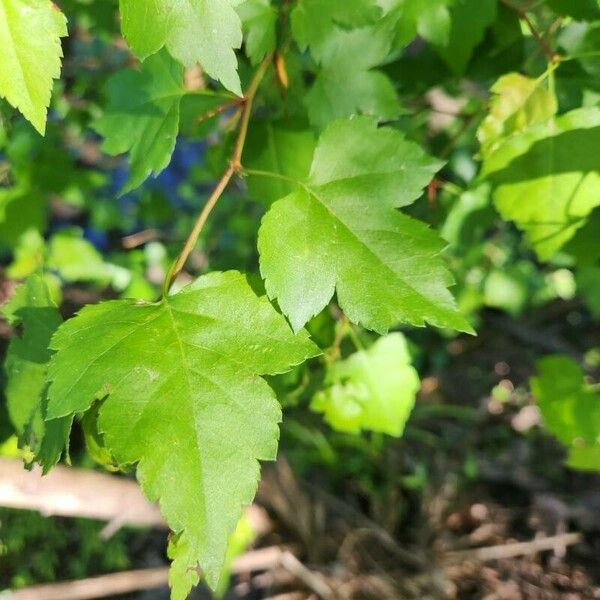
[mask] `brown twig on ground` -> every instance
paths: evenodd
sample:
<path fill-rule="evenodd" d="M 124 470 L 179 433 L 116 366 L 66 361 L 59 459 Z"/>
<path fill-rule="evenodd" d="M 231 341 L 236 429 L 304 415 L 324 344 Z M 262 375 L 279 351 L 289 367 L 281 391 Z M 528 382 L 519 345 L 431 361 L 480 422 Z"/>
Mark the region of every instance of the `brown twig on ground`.
<path fill-rule="evenodd" d="M 576 544 L 582 542 L 582 535 L 579 533 L 568 533 L 555 536 L 540 538 L 536 538 L 527 542 L 504 544 L 448 553 L 445 558 L 445 562 L 450 563 L 458 563 L 466 561 L 474 561 L 483 562 L 516 557 L 534 554 L 544 551 L 553 550 L 557 551 L 563 549 L 567 546 Z"/>
<path fill-rule="evenodd" d="M 125 524 L 137 526 L 166 527 L 157 507 L 146 500 L 137 483 L 133 480 L 112 475 L 57 466 L 47 475 L 42 477 L 41 469 L 37 468 L 30 472 L 25 470 L 21 461 L 7 458 L 0 458 L 0 506 L 12 508 L 35 510 L 46 516 L 82 517 L 108 521 L 119 519 Z"/>
<path fill-rule="evenodd" d="M 48 516 L 79 517 L 101 520 L 109 522 L 102 533 L 104 539 L 115 533 L 120 527 L 127 525 L 163 528 L 167 527 L 157 507 L 145 498 L 138 484 L 132 479 L 81 469 L 69 468 L 58 465 L 48 474 L 42 477 L 41 470 L 37 468 L 30 472 L 25 470 L 21 461 L 7 458 L 0 458 L 0 506 L 10 508 L 33 510 Z M 253 530 L 258 537 L 265 534 L 271 529 L 271 523 L 263 508 L 251 504 L 244 511 L 252 526 Z"/>
<path fill-rule="evenodd" d="M 72 581 L 32 586 L 20 590 L 4 592 L 1 596 L 3 600 L 68 600 L 86 600 L 106 597 L 166 586 L 168 582 L 168 567 L 135 570 Z M 282 567 L 307 588 L 323 600 L 334 600 L 334 593 L 322 576 L 310 570 L 293 555 L 288 549 L 275 546 L 247 552 L 234 560 L 231 571 L 234 575 L 275 569 Z"/>
<path fill-rule="evenodd" d="M 139 591 L 153 589 L 166 586 L 168 582 L 168 568 L 154 568 L 122 572 L 79 580 L 43 585 L 32 586 L 19 590 L 0 594 L 3 600 L 89 600 L 102 598 Z"/>
<path fill-rule="evenodd" d="M 318 595 L 323 600 L 334 600 L 335 596 L 333 590 L 320 573 L 312 571 L 308 568 L 292 554 L 288 551 L 283 551 L 281 555 L 280 562 L 281 566 L 296 577 L 299 580 L 306 585 L 306 587 Z"/>

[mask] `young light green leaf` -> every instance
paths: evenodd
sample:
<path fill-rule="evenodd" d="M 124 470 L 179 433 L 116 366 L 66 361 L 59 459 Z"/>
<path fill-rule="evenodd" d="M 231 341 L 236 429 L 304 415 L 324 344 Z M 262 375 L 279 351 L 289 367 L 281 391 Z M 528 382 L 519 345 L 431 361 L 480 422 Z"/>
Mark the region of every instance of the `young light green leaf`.
<path fill-rule="evenodd" d="M 83 232 L 76 228 L 64 228 L 53 235 L 50 240 L 46 264 L 47 268 L 58 273 L 62 279 L 68 282 L 86 281 L 95 282 L 106 286 L 111 280 L 115 266 L 105 261 L 102 256 L 91 243 L 83 237 Z"/>
<path fill-rule="evenodd" d="M 311 123 L 322 129 L 335 119 L 344 118 L 359 114 L 371 115 L 381 120 L 393 119 L 400 114 L 400 105 L 396 91 L 390 79 L 383 73 L 375 68 L 383 62 L 389 53 L 391 40 L 389 28 L 386 23 L 377 26 L 360 28 L 347 31 L 335 27 L 322 45 L 320 67 L 314 84 L 307 95 L 305 101 Z"/>
<path fill-rule="evenodd" d="M 88 410 L 95 398 L 105 398 L 99 412 L 99 431 L 103 433 L 106 446 L 119 464 L 138 463 L 138 476 L 149 499 L 157 500 L 168 525 L 178 534 L 175 571 L 178 599 L 189 585 L 188 570 L 200 566 L 210 586 L 216 587 L 224 561 L 227 541 L 240 516 L 242 507 L 253 500 L 259 474 L 259 460 L 275 459 L 281 410 L 270 388 L 260 375 L 281 373 L 319 352 L 304 332 L 294 336 L 283 318 L 276 313 L 266 298 L 257 298 L 241 274 L 233 272 L 203 276 L 177 294 L 155 303 L 115 301 L 87 307 L 61 327 L 52 339 L 51 347 L 58 352 L 51 361 L 48 413 L 49 418 L 70 416 Z"/>
<path fill-rule="evenodd" d="M 412 367 L 405 337 L 400 333 L 393 333 L 379 339 L 369 350 L 357 352 L 345 360 L 334 363 L 328 369 L 325 383 L 326 388 L 315 395 L 311 403 L 311 409 L 324 414 L 325 421 L 335 430 L 355 434 L 363 430 L 385 433 L 397 437 L 402 434 L 406 423 L 414 406 L 416 394 L 420 386 L 419 373 Z"/>
<path fill-rule="evenodd" d="M 506 138 L 515 133 L 521 132 L 530 126 L 546 122 L 555 115 L 558 107 L 556 96 L 543 84 L 518 73 L 510 73 L 503 76 L 495 82 L 491 89 L 493 96 L 490 103 L 490 111 L 478 129 L 477 136 L 480 143 L 482 155 L 487 156 Z"/>
<path fill-rule="evenodd" d="M 322 135 L 316 150 L 310 175 L 306 181 L 298 180 L 296 190 L 274 204 L 263 220 L 259 235 L 260 266 L 269 296 L 276 299 L 296 331 L 326 306 L 336 290 L 339 304 L 352 321 L 382 333 L 401 321 L 422 327 L 427 322 L 439 326 L 471 331 L 471 327 L 458 312 L 448 288 L 453 278 L 439 255 L 444 245 L 440 238 L 423 224 L 400 213 L 395 209 L 413 203 L 442 164 L 428 156 L 416 145 L 406 140 L 402 134 L 389 128 L 378 129 L 375 120 L 365 117 L 333 123 Z"/>
<path fill-rule="evenodd" d="M 246 0 L 237 7 L 237 11 L 242 21 L 242 25 L 245 38 L 245 50 L 252 63 L 256 65 L 261 62 L 266 55 L 275 50 L 276 42 L 276 24 L 278 13 L 276 9 L 271 5 L 270 0 Z"/>
<path fill-rule="evenodd" d="M 351 28 L 363 26 L 374 23 L 381 15 L 382 11 L 375 0 L 299 0 L 291 13 L 291 25 L 294 38 L 302 50 L 310 48 L 312 55 L 317 61 L 321 60 L 324 47 L 328 43 L 328 39 L 338 25 Z"/>
<path fill-rule="evenodd" d="M 62 53 L 60 38 L 67 35 L 66 18 L 50 0 L 0 0 L 0 46 L 2 54 L 0 73 L 0 96 L 22 112 L 41 135 L 45 134 L 47 110 L 50 103 L 53 80 L 60 77 Z"/>
<path fill-rule="evenodd" d="M 254 124 L 249 132 L 244 152 L 243 163 L 247 168 L 266 171 L 282 176 L 280 179 L 260 177 L 249 175 L 246 179 L 250 196 L 255 199 L 270 204 L 288 194 L 295 188 L 295 184 L 285 179 L 287 177 L 297 177 L 304 178 L 308 176 L 316 144 L 315 136 L 311 130 L 292 123 L 268 121 Z"/>
<path fill-rule="evenodd" d="M 22 334 L 12 338 L 9 344 L 4 365 L 7 381 L 5 390 L 9 415 L 21 441 L 27 445 L 35 455 L 35 459 L 43 463 L 46 471 L 58 461 L 66 445 L 71 419 L 61 419 L 44 423 L 45 405 L 46 374 L 52 353 L 49 349 L 50 339 L 62 321 L 59 311 L 51 300 L 50 293 L 43 279 L 36 275 L 31 275 L 24 284 L 18 287 L 12 299 L 2 308 L 2 314 L 12 326 L 22 329 Z"/>
<path fill-rule="evenodd" d="M 591 107 L 573 111 L 550 121 L 508 138 L 486 159 L 483 166 L 482 177 L 487 177 L 495 187 L 495 204 L 503 217 L 514 222 L 523 232 L 541 260 L 547 260 L 566 243 L 585 222 L 593 208 L 600 205 L 600 162 L 597 151 L 600 141 L 600 109 Z"/>
<path fill-rule="evenodd" d="M 121 24 L 123 35 L 137 56 L 142 60 L 166 47 L 170 54 L 184 65 L 190 67 L 199 62 L 210 77 L 218 80 L 229 90 L 241 96 L 242 92 L 239 77 L 237 73 L 237 61 L 234 50 L 242 46 L 242 28 L 240 19 L 234 8 L 241 0 L 188 0 L 184 2 L 177 0 L 120 0 Z"/>
<path fill-rule="evenodd" d="M 565 356 L 554 355 L 540 359 L 537 364 L 539 375 L 531 379 L 530 383 L 532 391 L 540 408 L 545 426 L 563 444 L 568 447 L 570 452 L 567 464 L 574 468 L 600 470 L 600 400 L 600 396 L 592 391 L 585 383 L 583 372 L 577 363 Z"/>
<path fill-rule="evenodd" d="M 183 85 L 183 68 L 165 52 L 158 52 L 143 63 L 140 71 L 130 70 L 121 71 L 108 80 L 107 87 L 108 104 L 105 113 L 93 126 L 105 138 L 101 148 L 109 154 L 114 155 L 129 152 L 130 172 L 129 179 L 121 193 L 126 193 L 141 185 L 148 176 L 158 174 L 169 164 L 175 144 L 178 131 L 181 99 L 186 92 Z"/>

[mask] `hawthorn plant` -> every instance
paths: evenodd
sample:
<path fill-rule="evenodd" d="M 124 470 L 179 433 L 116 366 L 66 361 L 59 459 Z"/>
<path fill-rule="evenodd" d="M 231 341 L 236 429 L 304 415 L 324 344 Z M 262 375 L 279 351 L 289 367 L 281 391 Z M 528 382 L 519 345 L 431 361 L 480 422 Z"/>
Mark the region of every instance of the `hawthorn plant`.
<path fill-rule="evenodd" d="M 7 351 L 5 392 L 10 417 L 31 460 L 48 471 L 66 454 L 74 418 L 92 426 L 114 468 L 135 468 L 145 494 L 157 503 L 173 533 L 170 543 L 172 598 L 184 599 L 201 576 L 215 589 L 223 575 L 228 539 L 257 488 L 261 462 L 276 458 L 282 409 L 266 377 L 288 372 L 311 360 L 321 360 L 327 374 L 311 405 L 336 430 L 357 433 L 365 429 L 400 436 L 411 411 L 419 382 L 404 335 L 391 329 L 432 326 L 446 334 L 474 333 L 480 306 L 514 306 L 493 294 L 473 297 L 474 247 L 482 247 L 489 227 L 521 233 L 525 251 L 537 265 L 572 269 L 580 295 L 597 315 L 600 274 L 599 210 L 600 202 L 600 8 L 596 0 L 122 0 L 116 5 L 107 0 L 0 0 L 0 94 L 5 100 L 1 142 L 11 170 L 0 191 L 0 239 L 12 258 L 7 271 L 23 282 L 2 312 L 16 332 Z M 178 139 L 187 136 L 210 141 L 213 186 L 165 272 L 161 293 L 139 297 L 124 288 L 121 298 L 88 305 L 63 322 L 55 284 L 96 280 L 116 286 L 125 268 L 102 260 L 84 237 L 63 230 L 44 240 L 47 199 L 52 193 L 72 197 L 72 185 L 90 196 L 100 187 L 74 170 L 53 187 L 41 183 L 35 165 L 50 161 L 52 140 L 75 133 L 82 139 L 100 140 L 104 155 L 127 157 L 128 173 L 116 195 L 127 196 L 169 167 Z M 259 202 L 263 213 L 255 242 L 259 277 L 248 279 L 236 263 L 227 271 L 206 270 L 184 286 L 182 276 L 219 203 L 236 201 L 230 190 Z M 73 88 L 61 81 L 62 44 L 81 38 L 83 30 L 126 58 L 112 65 L 100 100 L 84 85 L 80 95 L 95 97 L 84 117 L 76 113 Z M 553 366 L 573 373 L 571 387 L 585 397 L 584 435 L 571 421 L 568 431 L 551 410 L 550 429 L 567 445 L 577 445 L 575 468 L 599 468 L 599 403 L 585 387 L 582 373 L 559 358 L 544 364 L 534 387 L 557 403 L 547 379 Z M 439 111 L 428 92 L 441 86 L 458 100 L 452 103 L 455 127 L 444 146 L 419 131 L 419 118 Z M 10 104 L 42 135 L 51 128 L 47 147 L 37 140 L 16 144 L 23 126 Z M 322 317 L 337 323 L 335 338 L 325 345 L 310 325 Z M 357 339 L 355 354 L 341 357 L 340 340 L 373 331 L 368 349 Z M 457 142 L 470 137 L 471 155 L 454 153 Z M 67 78 L 80 76 L 88 67 L 73 61 Z M 457 279 L 457 301 L 450 290 Z"/>

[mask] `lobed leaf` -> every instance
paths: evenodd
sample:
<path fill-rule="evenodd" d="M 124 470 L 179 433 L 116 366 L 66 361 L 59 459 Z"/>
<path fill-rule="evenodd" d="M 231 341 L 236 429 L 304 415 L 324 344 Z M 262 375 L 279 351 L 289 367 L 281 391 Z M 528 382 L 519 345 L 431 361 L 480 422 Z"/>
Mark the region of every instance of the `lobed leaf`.
<path fill-rule="evenodd" d="M 51 0 L 0 0 L 0 46 L 2 54 L 0 73 L 0 97 L 4 97 L 12 105 L 21 111 L 26 118 L 30 121 L 40 134 L 44 134 L 46 129 L 47 109 L 50 103 L 53 80 L 60 77 L 62 53 L 60 38 L 67 35 L 66 18 Z"/>
<path fill-rule="evenodd" d="M 242 46 L 242 25 L 235 8 L 240 0 L 162 0 L 120 0 L 121 24 L 123 35 L 137 56 L 143 60 L 164 48 L 176 59 L 188 68 L 199 62 L 208 75 L 222 83 L 227 89 L 241 96 L 241 86 L 237 70 L 237 61 L 234 50 Z"/>
<path fill-rule="evenodd" d="M 329 37 L 336 29 L 338 25 L 348 28 L 359 27 L 374 23 L 383 13 L 375 0 L 299 0 L 291 13 L 291 25 L 294 38 L 302 50 L 309 48 L 313 56 L 317 61 L 321 60 L 324 48 L 328 43 Z"/>
<path fill-rule="evenodd" d="M 438 255 L 444 247 L 442 240 L 422 223 L 406 216 L 395 209 L 413 203 L 441 165 L 398 132 L 388 128 L 378 129 L 373 119 L 362 117 L 351 120 L 334 122 L 321 136 L 314 157 L 310 175 L 306 181 L 298 180 L 294 191 L 274 204 L 263 220 L 259 235 L 260 266 L 269 296 L 277 301 L 296 331 L 326 306 L 336 290 L 339 304 L 352 321 L 382 333 L 400 322 L 421 326 L 428 322 L 438 326 L 470 331 L 470 326 L 458 312 L 448 286 L 452 284 L 452 276 Z"/>
<path fill-rule="evenodd" d="M 278 14 L 277 10 L 271 5 L 270 0 L 246 0 L 237 7 L 237 11 L 242 21 L 242 25 L 245 38 L 245 46 L 246 54 L 254 65 L 260 63 L 266 55 L 275 50 L 276 42 L 276 25 Z"/>
<path fill-rule="evenodd" d="M 51 347 L 58 352 L 51 361 L 48 413 L 49 418 L 67 417 L 87 411 L 95 399 L 104 399 L 99 412 L 99 427 L 108 450 L 119 464 L 137 463 L 138 477 L 148 497 L 159 502 L 163 516 L 177 536 L 174 549 L 173 598 L 185 598 L 199 565 L 213 589 L 217 585 L 224 562 L 228 538 L 240 518 L 242 506 L 253 500 L 259 476 L 259 460 L 275 459 L 281 411 L 272 391 L 260 375 L 281 373 L 319 352 L 304 332 L 294 336 L 282 317 L 275 312 L 266 298 L 257 298 L 239 272 L 206 274 L 180 292 L 157 303 L 114 301 L 84 308 L 78 316 L 66 322 L 53 337 Z"/>
<path fill-rule="evenodd" d="M 391 36 L 388 22 L 383 22 L 378 25 L 349 30 L 335 29 L 329 34 L 326 41 L 322 44 L 320 66 L 317 72 L 316 79 L 305 100 L 310 122 L 322 129 L 336 119 L 349 117 L 359 114 L 371 115 L 381 120 L 389 120 L 397 117 L 401 111 L 399 100 L 393 82 L 381 71 L 376 69 L 388 56 L 391 46 Z"/>
<path fill-rule="evenodd" d="M 130 171 L 129 178 L 121 193 L 125 193 L 139 187 L 151 174 L 158 175 L 169 163 L 174 149 L 179 126 L 180 102 L 186 91 L 183 85 L 183 67 L 175 61 L 165 52 L 160 52 L 144 61 L 140 71 L 124 70 L 111 77 L 107 84 L 108 103 L 104 115 L 94 123 L 95 130 L 104 137 L 102 149 L 109 154 L 114 155 L 129 152 Z"/>

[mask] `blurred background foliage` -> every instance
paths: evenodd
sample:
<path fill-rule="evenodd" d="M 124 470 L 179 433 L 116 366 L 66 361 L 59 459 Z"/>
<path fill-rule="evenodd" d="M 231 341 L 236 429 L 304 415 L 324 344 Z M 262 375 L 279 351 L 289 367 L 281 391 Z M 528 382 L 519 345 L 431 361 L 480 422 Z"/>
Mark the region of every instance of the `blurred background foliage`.
<path fill-rule="evenodd" d="M 308 167 L 318 132 L 335 117 L 367 112 L 399 130 L 447 163 L 420 200 L 406 211 L 437 229 L 449 245 L 444 253 L 457 281 L 454 291 L 460 307 L 478 332 L 476 339 L 431 329 L 402 328 L 383 339 L 348 323 L 333 304 L 307 326 L 325 355 L 270 381 L 285 409 L 281 449 L 297 477 L 346 502 L 395 536 L 422 546 L 424 522 L 436 531 L 452 529 L 447 520 L 431 515 L 434 499 L 453 489 L 443 513 L 457 514 L 464 498 L 481 497 L 516 510 L 505 538 L 531 533 L 536 528 L 523 522 L 523 505 L 532 508 L 541 491 L 558 495 L 574 521 L 600 497 L 597 475 L 572 471 L 562 463 L 587 471 L 600 469 L 600 403 L 597 386 L 600 361 L 600 191 L 597 181 L 586 217 L 559 226 L 570 234 L 550 252 L 523 223 L 519 210 L 540 194 L 549 203 L 548 187 L 518 189 L 516 206 L 494 194 L 515 183 L 495 176 L 498 145 L 515 135 L 538 135 L 537 128 L 560 127 L 560 116 L 576 109 L 600 111 L 600 9 L 594 1 L 391 1 L 386 4 L 401 15 L 392 43 L 378 50 L 369 31 L 369 44 L 351 27 L 336 29 L 336 36 L 352 36 L 342 55 L 333 48 L 286 53 L 287 91 L 272 76 L 259 100 L 243 159 L 256 169 L 274 160 Z M 234 109 L 199 123 L 198 117 L 215 106 L 203 96 L 183 95 L 179 134 L 170 165 L 136 189 L 120 194 L 131 177 L 127 157 L 107 155 L 102 149 L 101 120 L 111 99 L 111 77 L 137 64 L 119 34 L 116 0 L 63 0 L 58 3 L 70 20 L 62 79 L 56 83 L 46 136 L 42 137 L 6 103 L 0 103 L 0 251 L 3 301 L 13 296 L 16 283 L 35 273 L 41 274 L 64 318 L 72 315 L 85 304 L 108 298 L 157 299 L 166 273 L 228 157 Z M 98 523 L 49 519 L 2 509 L 0 516 L 0 587 L 16 587 L 154 563 L 151 534 L 120 532 L 107 543 L 100 542 Z M 261 217 L 280 191 L 252 177 L 227 189 L 190 260 L 182 282 L 208 270 L 235 269 L 246 271 L 255 290 L 264 292 L 258 269 L 256 239 Z M 581 169 L 600 178 L 598 122 L 579 127 L 561 157 L 588 161 Z M 82 424 L 71 439 L 71 462 L 83 467 L 111 466 Z M 2 400 L 0 422 L 1 454 L 21 457 L 27 448 L 17 448 L 16 431 Z M 600 527 L 597 517 L 588 528 L 588 545 L 575 560 L 597 567 Z M 186 73 L 187 86 L 215 87 L 199 70 Z M 240 57 L 242 80 L 252 72 L 251 61 Z M 1 331 L 4 352 L 13 332 L 6 322 Z M 596 132 L 595 145 L 584 139 L 584 131 Z M 287 11 L 288 1 L 271 3 Z M 561 170 L 550 166 L 551 178 Z M 368 383 L 373 374 L 381 385 Z"/>

